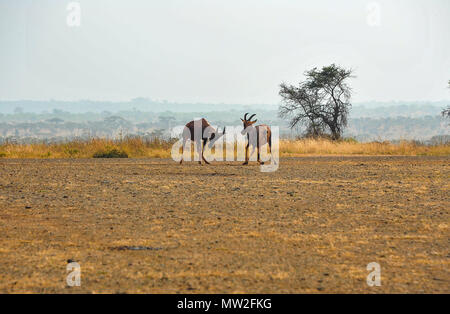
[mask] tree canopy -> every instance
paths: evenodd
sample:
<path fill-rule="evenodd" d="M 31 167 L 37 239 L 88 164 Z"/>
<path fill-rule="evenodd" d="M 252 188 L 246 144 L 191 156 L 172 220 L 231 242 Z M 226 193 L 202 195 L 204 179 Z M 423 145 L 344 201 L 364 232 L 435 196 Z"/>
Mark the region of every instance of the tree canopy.
<path fill-rule="evenodd" d="M 281 83 L 279 95 L 284 99 L 279 109 L 279 114 L 281 118 L 290 118 L 290 128 L 292 128 L 300 124 L 306 126 L 308 135 L 322 135 L 328 130 L 331 134 L 332 139 L 339 139 L 342 135 L 344 129 L 347 125 L 348 114 L 351 107 L 351 89 L 347 83 L 347 79 L 353 77 L 353 71 L 333 64 L 320 69 L 314 68 L 305 73 L 306 79 L 297 86 Z"/>

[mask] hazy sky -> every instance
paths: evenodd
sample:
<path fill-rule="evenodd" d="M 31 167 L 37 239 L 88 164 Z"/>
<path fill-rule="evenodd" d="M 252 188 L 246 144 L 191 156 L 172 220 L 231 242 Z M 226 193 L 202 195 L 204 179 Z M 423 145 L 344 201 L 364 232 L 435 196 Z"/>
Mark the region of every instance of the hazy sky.
<path fill-rule="evenodd" d="M 80 28 L 67 26 L 68 4 L 72 1 L 56 0 L 0 0 L 0 100 L 33 99 L 72 99 L 127 100 L 139 96 L 168 101 L 250 104 L 279 102 L 278 86 L 281 82 L 296 83 L 303 79 L 304 70 L 334 63 L 354 68 L 358 77 L 351 82 L 354 90 L 354 101 L 427 100 L 450 99 L 447 83 L 450 78 L 450 0 L 382 0 L 378 1 L 352 0 L 321 0 L 317 1 L 289 0 L 126 0 L 80 0 L 81 16 Z"/>

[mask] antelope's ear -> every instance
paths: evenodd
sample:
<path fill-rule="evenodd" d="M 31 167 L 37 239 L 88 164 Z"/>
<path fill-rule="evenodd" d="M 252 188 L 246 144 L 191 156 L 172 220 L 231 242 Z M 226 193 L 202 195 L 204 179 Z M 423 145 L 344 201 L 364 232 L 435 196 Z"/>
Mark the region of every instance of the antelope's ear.
<path fill-rule="evenodd" d="M 245 121 L 241 118 L 240 118 L 243 123 Z"/>
<path fill-rule="evenodd" d="M 252 124 L 256 123 L 258 120 L 257 119 L 253 121 L 252 120 Z"/>

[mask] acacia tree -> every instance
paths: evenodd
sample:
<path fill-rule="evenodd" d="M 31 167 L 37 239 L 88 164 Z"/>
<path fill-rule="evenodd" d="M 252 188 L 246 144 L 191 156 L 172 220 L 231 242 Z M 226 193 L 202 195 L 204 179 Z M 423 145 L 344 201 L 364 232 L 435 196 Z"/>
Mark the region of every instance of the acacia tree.
<path fill-rule="evenodd" d="M 347 125 L 347 120 L 350 108 L 351 89 L 348 85 L 346 81 L 353 76 L 353 71 L 333 64 L 319 70 L 315 68 L 305 73 L 306 79 L 297 86 L 281 84 L 279 93 L 283 100 L 279 110 L 280 118 L 290 118 L 290 127 L 293 128 L 298 125 L 303 125 L 307 127 L 307 132 L 314 135 L 324 134 L 322 133 L 328 129 L 333 140 L 337 140 L 341 138 L 343 130 Z"/>

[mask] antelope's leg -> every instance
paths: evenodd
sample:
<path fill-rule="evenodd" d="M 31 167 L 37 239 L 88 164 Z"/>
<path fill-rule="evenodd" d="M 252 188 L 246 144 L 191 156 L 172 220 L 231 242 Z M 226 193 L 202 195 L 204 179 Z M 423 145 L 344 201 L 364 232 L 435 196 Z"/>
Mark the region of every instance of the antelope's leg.
<path fill-rule="evenodd" d="M 257 150 L 258 162 L 260 165 L 264 165 L 266 163 L 263 161 L 261 161 L 260 156 L 260 149 L 258 146 Z"/>
<path fill-rule="evenodd" d="M 181 156 L 180 165 L 181 165 L 183 161 L 183 157 L 184 149 L 185 141 L 183 138 L 183 143 L 181 149 Z"/>
<path fill-rule="evenodd" d="M 263 141 L 262 141 L 260 132 L 258 130 L 257 140 L 257 144 L 256 148 L 257 152 L 257 162 L 260 164 L 265 164 L 261 162 L 260 155 L 261 148 L 263 144 Z"/>
<path fill-rule="evenodd" d="M 206 145 L 207 140 L 203 140 L 202 154 L 202 158 L 205 162 L 206 164 L 210 164 L 204 157 L 204 153 L 203 155 L 205 145 Z"/>
<path fill-rule="evenodd" d="M 276 165 L 276 162 L 273 157 L 272 152 L 272 148 L 271 135 L 269 139 L 269 144 L 270 158 L 271 162 L 273 161 Z"/>
<path fill-rule="evenodd" d="M 272 148 L 272 142 L 271 140 L 272 138 L 270 134 L 269 141 L 269 147 L 271 162 L 274 162 L 272 163 L 277 164 L 274 158 L 273 159 Z"/>
<path fill-rule="evenodd" d="M 245 148 L 245 163 L 244 161 L 243 165 L 248 165 L 248 158 L 249 160 L 248 154 L 249 144 L 247 144 Z"/>

